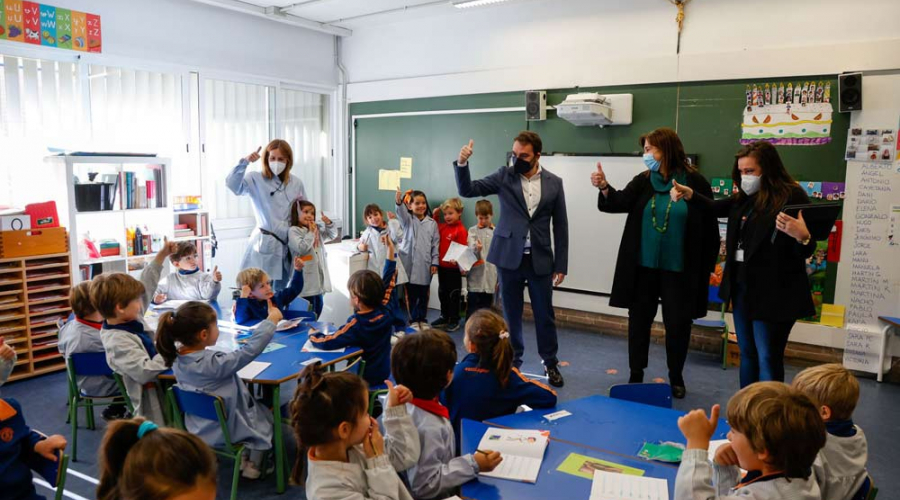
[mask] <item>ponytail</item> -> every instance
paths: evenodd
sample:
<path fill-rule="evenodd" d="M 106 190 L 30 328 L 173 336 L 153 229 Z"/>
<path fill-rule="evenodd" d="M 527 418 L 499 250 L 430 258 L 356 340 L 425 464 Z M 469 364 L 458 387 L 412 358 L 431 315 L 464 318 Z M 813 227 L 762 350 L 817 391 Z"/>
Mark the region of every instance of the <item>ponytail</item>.
<path fill-rule="evenodd" d="M 502 387 L 506 387 L 513 367 L 514 350 L 509 339 L 509 333 L 502 317 L 488 309 L 481 309 L 472 314 L 466 322 L 466 335 L 469 341 L 474 344 L 480 359 L 479 366 L 490 370 L 495 374 Z"/>
<path fill-rule="evenodd" d="M 198 437 L 183 431 L 170 428 L 157 428 L 151 422 L 139 418 L 130 420 L 120 420 L 110 423 L 100 447 L 100 479 L 97 489 L 97 500 L 164 500 L 187 492 L 204 482 L 215 488 L 217 463 L 213 451 Z"/>
<path fill-rule="evenodd" d="M 181 305 L 175 312 L 167 312 L 160 316 L 156 334 L 156 348 L 165 361 L 167 366 L 171 367 L 178 355 L 178 350 L 175 343 L 179 342 L 184 346 L 193 346 L 197 344 L 199 334 L 217 321 L 216 311 L 208 303 L 197 301 L 192 301 Z"/>
<path fill-rule="evenodd" d="M 356 375 L 347 372 L 325 373 L 320 361 L 303 369 L 290 408 L 290 419 L 298 445 L 298 450 L 291 476 L 292 481 L 296 484 L 304 484 L 305 476 L 305 456 L 309 447 L 331 443 L 335 438 L 334 430 L 344 422 L 355 424 L 359 416 L 367 411 L 368 399 L 366 383 Z"/>

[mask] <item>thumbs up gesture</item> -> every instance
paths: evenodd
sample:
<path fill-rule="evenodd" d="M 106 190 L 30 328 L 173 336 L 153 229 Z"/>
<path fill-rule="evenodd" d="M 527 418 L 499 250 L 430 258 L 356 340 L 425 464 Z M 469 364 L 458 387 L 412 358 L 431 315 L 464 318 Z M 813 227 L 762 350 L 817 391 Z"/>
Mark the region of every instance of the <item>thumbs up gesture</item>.
<path fill-rule="evenodd" d="M 673 179 L 673 186 L 670 192 L 670 196 L 673 201 L 676 202 L 683 198 L 684 199 L 689 201 L 693 195 L 693 189 L 687 186 L 679 184 L 676 180 Z"/>
<path fill-rule="evenodd" d="M 0 360 L 9 361 L 13 360 L 17 356 L 13 348 L 5 343 L 5 338 L 0 335 Z"/>
<path fill-rule="evenodd" d="M 396 385 L 390 380 L 384 380 L 388 388 L 388 394 L 387 407 L 393 407 L 410 402 L 413 398 L 413 394 L 410 389 L 402 385 Z"/>
<path fill-rule="evenodd" d="M 604 172 L 602 166 L 601 162 L 597 162 L 597 168 L 596 172 L 591 172 L 591 181 L 593 186 L 598 188 L 604 190 L 608 188 L 608 183 Z"/>
<path fill-rule="evenodd" d="M 245 159 L 248 163 L 252 163 L 258 160 L 259 160 L 260 157 L 261 145 L 256 151 L 249 154 Z"/>
<path fill-rule="evenodd" d="M 458 159 L 457 165 L 465 165 L 468 163 L 468 159 L 473 155 L 474 140 L 470 139 L 469 143 L 461 148 Z"/>
<path fill-rule="evenodd" d="M 279 321 L 283 320 L 283 315 L 280 309 L 273 304 L 271 297 L 268 301 L 267 319 L 273 323 L 277 325 Z"/>
<path fill-rule="evenodd" d="M 213 279 L 214 282 L 221 282 L 222 278 L 222 275 L 218 268 L 217 264 L 212 271 Z"/>

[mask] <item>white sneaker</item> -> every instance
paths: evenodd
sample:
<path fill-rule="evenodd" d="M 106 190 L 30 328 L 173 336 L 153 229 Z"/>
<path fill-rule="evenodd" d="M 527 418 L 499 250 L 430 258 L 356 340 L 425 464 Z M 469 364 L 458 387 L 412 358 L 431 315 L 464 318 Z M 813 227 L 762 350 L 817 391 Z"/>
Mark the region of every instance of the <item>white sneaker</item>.
<path fill-rule="evenodd" d="M 244 478 L 254 480 L 260 478 L 262 474 L 261 471 L 250 461 L 248 460 L 245 462 L 242 461 L 241 472 L 241 476 Z"/>

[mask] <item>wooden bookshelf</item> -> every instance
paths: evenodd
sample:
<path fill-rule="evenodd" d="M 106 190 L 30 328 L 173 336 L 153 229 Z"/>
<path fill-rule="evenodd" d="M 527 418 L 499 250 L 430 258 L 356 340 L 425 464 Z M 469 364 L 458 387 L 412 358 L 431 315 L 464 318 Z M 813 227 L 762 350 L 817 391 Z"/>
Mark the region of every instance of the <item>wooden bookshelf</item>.
<path fill-rule="evenodd" d="M 58 350 L 58 333 L 57 320 L 66 318 L 71 310 L 68 300 L 69 293 L 72 283 L 70 255 L 66 253 L 7 259 L 0 259 L 0 334 L 17 352 L 18 360 L 10 377 L 10 381 L 28 378 L 47 373 L 64 370 L 67 365 Z"/>

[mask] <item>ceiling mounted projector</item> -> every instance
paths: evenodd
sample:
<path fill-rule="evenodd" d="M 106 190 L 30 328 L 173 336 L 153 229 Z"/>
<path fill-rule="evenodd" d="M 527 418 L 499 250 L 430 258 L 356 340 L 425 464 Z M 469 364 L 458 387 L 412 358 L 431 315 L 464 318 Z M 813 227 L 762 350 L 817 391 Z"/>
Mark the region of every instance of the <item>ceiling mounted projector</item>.
<path fill-rule="evenodd" d="M 557 116 L 577 126 L 593 126 L 628 125 L 632 124 L 633 94 L 618 94 L 602 95 L 598 93 L 579 93 L 569 95 L 563 102 L 555 106 Z"/>

